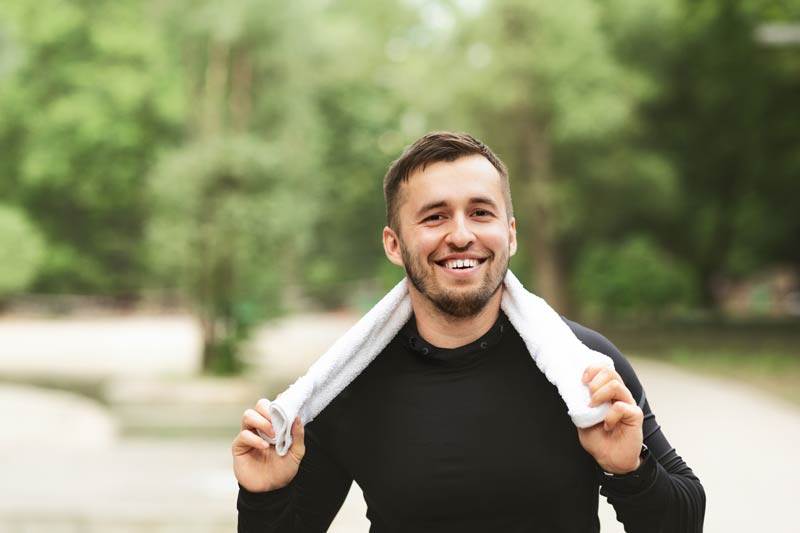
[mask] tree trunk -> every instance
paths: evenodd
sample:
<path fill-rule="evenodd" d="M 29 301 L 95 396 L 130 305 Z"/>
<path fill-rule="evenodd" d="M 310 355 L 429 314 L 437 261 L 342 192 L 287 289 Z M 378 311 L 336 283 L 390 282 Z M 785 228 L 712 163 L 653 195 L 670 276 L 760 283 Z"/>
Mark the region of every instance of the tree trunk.
<path fill-rule="evenodd" d="M 212 249 L 214 216 L 216 197 L 213 184 L 205 193 L 200 211 L 200 229 L 202 235 L 200 239 L 202 270 L 200 282 L 200 301 L 203 336 L 202 368 L 205 373 L 215 367 L 220 339 L 220 311 L 217 300 L 216 259 L 219 251 Z M 204 75 L 202 96 L 199 121 L 199 135 L 208 139 L 223 132 L 225 118 L 223 113 L 227 90 L 230 58 L 230 49 L 228 44 L 218 42 L 209 37 L 206 68 Z"/>
<path fill-rule="evenodd" d="M 201 133 L 207 136 L 212 136 L 221 132 L 224 125 L 224 118 L 222 113 L 227 90 L 229 66 L 229 45 L 209 39 L 208 48 L 208 58 L 205 75 L 205 82 L 202 111 L 201 128 Z"/>
<path fill-rule="evenodd" d="M 559 313 L 566 315 L 569 311 L 569 301 L 565 285 L 565 280 L 554 222 L 556 216 L 553 197 L 555 181 L 552 171 L 551 149 L 545 133 L 531 123 L 525 147 L 526 151 L 526 165 L 529 176 L 529 184 L 525 191 L 524 203 L 530 214 L 530 221 L 525 230 L 532 256 L 537 293 L 544 299 Z"/>
<path fill-rule="evenodd" d="M 202 358 L 202 372 L 208 372 L 213 365 L 216 354 L 216 347 L 217 343 L 216 338 L 216 330 L 214 318 L 205 315 L 201 322 L 202 335 L 203 339 Z"/>
<path fill-rule="evenodd" d="M 243 132 L 247 130 L 250 114 L 252 98 L 251 92 L 253 71 L 249 53 L 246 49 L 242 48 L 235 55 L 232 68 L 232 73 L 230 103 L 230 110 L 233 129 L 238 132 Z"/>

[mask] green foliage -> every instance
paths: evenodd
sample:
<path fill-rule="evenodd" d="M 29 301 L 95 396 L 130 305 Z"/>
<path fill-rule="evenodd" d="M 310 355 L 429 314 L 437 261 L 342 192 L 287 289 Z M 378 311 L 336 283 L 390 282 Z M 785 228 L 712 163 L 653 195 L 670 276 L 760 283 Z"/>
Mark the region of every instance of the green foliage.
<path fill-rule="evenodd" d="M 34 278 L 40 265 L 44 254 L 45 244 L 39 233 L 23 213 L 19 209 L 0 204 L 0 259 L 0 298 L 25 290 Z"/>
<path fill-rule="evenodd" d="M 752 274 L 770 263 L 798 264 L 800 260 L 796 237 L 800 232 L 800 212 L 796 208 L 798 160 L 800 101 L 797 97 L 800 86 L 796 75 L 799 56 L 797 46 L 782 51 L 762 45 L 755 39 L 756 29 L 761 22 L 796 21 L 797 12 L 726 0 L 705 0 L 701 2 L 681 2 L 680 14 L 671 30 L 675 44 L 662 58 L 662 93 L 646 110 L 648 144 L 666 154 L 678 180 L 679 200 L 674 216 L 653 228 L 653 232 L 670 241 L 672 250 L 694 266 L 698 273 L 705 305 L 712 304 L 711 281 L 715 276 Z"/>
<path fill-rule="evenodd" d="M 616 317 L 640 319 L 665 315 L 691 303 L 694 290 L 691 270 L 656 246 L 652 241 L 644 237 L 632 237 L 620 245 L 600 244 L 587 248 L 579 260 L 574 281 L 576 294 L 586 314 L 595 317 L 612 318 Z"/>
<path fill-rule="evenodd" d="M 156 288 L 181 288 L 202 319 L 209 353 L 206 368 L 224 372 L 237 369 L 237 351 L 253 323 L 282 309 L 281 294 L 299 287 L 329 307 L 367 301 L 366 293 L 393 285 L 403 272 L 385 260 L 379 236 L 385 219 L 380 177 L 405 145 L 430 129 L 468 130 L 486 141 L 509 164 L 520 242 L 514 270 L 528 282 L 548 271 L 559 274 L 536 284 L 574 290 L 571 300 L 604 314 L 660 313 L 680 304 L 713 305 L 709 281 L 716 276 L 747 276 L 773 263 L 800 265 L 800 212 L 796 205 L 800 157 L 798 48 L 769 48 L 754 37 L 760 23 L 796 20 L 795 4 L 736 2 L 732 0 L 567 0 L 495 0 L 467 2 L 275 0 L 43 1 L 5 0 L 0 7 L 0 198 L 41 233 L 41 258 L 13 272 L 26 277 L 12 290 L 128 294 Z"/>
<path fill-rule="evenodd" d="M 149 179 L 154 211 L 149 226 L 150 259 L 155 274 L 166 287 L 181 286 L 205 323 L 207 349 L 215 354 L 208 360 L 217 371 L 231 371 L 237 368 L 234 358 L 239 344 L 259 320 L 276 314 L 280 309 L 281 274 L 291 267 L 291 242 L 298 232 L 297 221 L 306 218 L 304 214 L 311 206 L 295 202 L 290 184 L 282 179 L 287 162 L 278 157 L 274 147 L 252 137 L 240 136 L 202 140 L 166 155 Z"/>
<path fill-rule="evenodd" d="M 317 111 L 319 137 L 314 138 L 318 167 L 314 179 L 314 189 L 304 189 L 304 201 L 316 199 L 314 220 L 307 219 L 309 242 L 302 250 L 302 267 L 300 271 L 304 288 L 314 298 L 329 307 L 347 305 L 353 301 L 353 288 L 362 281 L 378 279 L 386 261 L 381 242 L 381 230 L 385 223 L 382 187 L 382 178 L 390 162 L 401 151 L 407 131 L 413 137 L 423 134 L 399 91 L 409 80 L 411 65 L 393 60 L 393 47 L 403 47 L 409 30 L 420 15 L 417 10 L 402 2 L 370 2 L 330 3 L 316 19 L 305 19 L 304 23 L 314 27 L 313 44 L 304 44 L 314 51 L 312 60 L 316 70 L 311 79 L 316 80 L 313 92 L 306 88 L 303 93 Z"/>
<path fill-rule="evenodd" d="M 312 229 L 313 245 L 307 248 L 303 256 L 304 278 L 310 293 L 328 306 L 342 305 L 347 302 L 350 282 L 375 277 L 386 261 L 381 241 L 381 230 L 385 223 L 385 208 L 383 203 L 382 178 L 390 160 L 383 152 L 380 145 L 381 132 L 397 127 L 398 105 L 384 92 L 352 82 L 346 86 L 326 91 L 321 97 L 321 109 L 326 129 L 330 132 L 323 157 L 325 179 L 321 180 L 317 215 Z"/>
<path fill-rule="evenodd" d="M 565 294 L 578 252 L 590 241 L 617 237 L 616 232 L 626 232 L 631 218 L 641 218 L 648 222 L 671 214 L 670 195 L 674 196 L 674 176 L 662 155 L 643 145 L 628 148 L 639 127 L 639 108 L 657 92 L 653 74 L 635 63 L 640 58 L 629 50 L 650 50 L 652 37 L 637 29 L 645 17 L 651 35 L 663 33 L 672 15 L 669 6 L 649 0 L 631 9 L 627 2 L 600 3 L 584 0 L 556 3 L 544 1 L 495 0 L 477 12 L 454 11 L 459 20 L 458 29 L 428 48 L 435 64 L 428 72 L 443 73 L 450 83 L 432 86 L 433 97 L 423 96 L 420 103 L 431 124 L 449 129 L 465 129 L 484 139 L 508 163 L 520 241 L 532 272 L 517 272 L 563 312 L 568 312 L 569 295 Z M 666 192 L 662 198 L 649 193 L 644 206 L 642 191 L 653 192 Z M 602 213 L 596 208 L 602 200 Z"/>
<path fill-rule="evenodd" d="M 160 35 L 138 3 L 72 2 L 52 0 L 44 2 L 4 2 L 0 8 L 6 36 L 14 53 L 13 69 L 0 83 L 0 142 L 5 147 L 0 170 L 4 176 L 2 190 L 34 216 L 49 243 L 35 288 L 42 291 L 135 292 L 144 282 L 142 232 L 148 211 L 144 199 L 144 178 L 157 150 L 166 143 L 174 142 L 174 127 L 183 107 Z"/>

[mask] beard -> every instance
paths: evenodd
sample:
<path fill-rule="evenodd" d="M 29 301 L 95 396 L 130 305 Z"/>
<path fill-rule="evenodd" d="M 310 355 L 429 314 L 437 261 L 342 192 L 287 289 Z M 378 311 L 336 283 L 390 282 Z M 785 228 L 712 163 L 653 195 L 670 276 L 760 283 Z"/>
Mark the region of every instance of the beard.
<path fill-rule="evenodd" d="M 493 254 L 485 260 L 484 264 L 486 271 L 479 287 L 472 289 L 453 290 L 444 288 L 438 283 L 432 270 L 435 266 L 429 267 L 408 251 L 407 247 L 401 243 L 401 252 L 406 273 L 414 287 L 444 314 L 456 318 L 467 318 L 477 315 L 497 292 L 502 284 L 509 266 L 510 254 L 504 254 L 498 257 Z"/>

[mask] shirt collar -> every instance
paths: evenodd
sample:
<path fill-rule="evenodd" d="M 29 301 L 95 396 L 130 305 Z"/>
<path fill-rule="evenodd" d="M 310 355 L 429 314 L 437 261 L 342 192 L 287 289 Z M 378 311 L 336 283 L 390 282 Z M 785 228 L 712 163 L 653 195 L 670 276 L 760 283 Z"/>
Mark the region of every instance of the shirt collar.
<path fill-rule="evenodd" d="M 482 336 L 469 344 L 455 348 L 440 348 L 426 341 L 419 333 L 416 323 L 416 318 L 413 312 L 410 319 L 401 330 L 399 337 L 402 343 L 410 350 L 428 359 L 441 360 L 452 360 L 471 354 L 479 353 L 497 345 L 500 341 L 504 332 L 510 327 L 506 315 L 500 310 L 498 318 L 489 330 Z"/>

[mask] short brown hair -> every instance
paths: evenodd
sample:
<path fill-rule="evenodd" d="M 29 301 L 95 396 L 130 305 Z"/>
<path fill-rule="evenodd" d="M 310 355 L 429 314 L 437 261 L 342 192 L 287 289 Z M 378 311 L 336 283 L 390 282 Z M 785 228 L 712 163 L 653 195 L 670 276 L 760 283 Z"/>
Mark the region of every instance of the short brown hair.
<path fill-rule="evenodd" d="M 451 162 L 470 155 L 480 155 L 486 158 L 497 170 L 500 175 L 502 188 L 509 219 L 513 216 L 513 209 L 506 165 L 492 151 L 489 147 L 469 134 L 439 131 L 429 133 L 415 141 L 398 159 L 392 162 L 384 178 L 384 194 L 386 206 L 387 224 L 396 231 L 400 231 L 397 222 L 398 198 L 401 185 L 407 181 L 414 172 L 425 169 L 428 165 L 438 162 Z"/>

